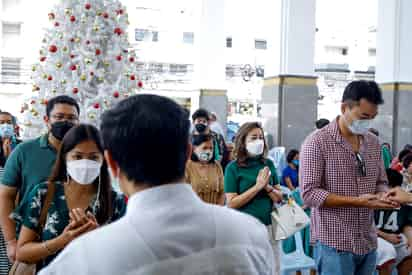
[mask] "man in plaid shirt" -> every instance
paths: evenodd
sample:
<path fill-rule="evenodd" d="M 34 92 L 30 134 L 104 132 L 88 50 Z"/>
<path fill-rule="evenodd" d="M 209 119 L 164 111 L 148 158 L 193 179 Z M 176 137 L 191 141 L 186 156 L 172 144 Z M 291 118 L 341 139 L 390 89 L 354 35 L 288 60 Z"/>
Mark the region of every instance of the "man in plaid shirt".
<path fill-rule="evenodd" d="M 342 115 L 322 129 L 315 132 L 307 138 L 302 147 L 301 154 L 300 180 L 302 187 L 302 194 L 305 204 L 313 209 L 311 216 L 311 241 L 315 246 L 315 257 L 319 275 L 372 275 L 375 269 L 376 261 L 377 234 L 374 225 L 374 209 L 388 209 L 400 206 L 384 195 L 387 190 L 387 181 L 383 164 L 380 145 L 377 137 L 368 132 L 371 122 L 376 116 L 378 112 L 378 105 L 383 104 L 382 94 L 377 84 L 372 81 L 354 81 L 345 88 L 341 107 Z"/>

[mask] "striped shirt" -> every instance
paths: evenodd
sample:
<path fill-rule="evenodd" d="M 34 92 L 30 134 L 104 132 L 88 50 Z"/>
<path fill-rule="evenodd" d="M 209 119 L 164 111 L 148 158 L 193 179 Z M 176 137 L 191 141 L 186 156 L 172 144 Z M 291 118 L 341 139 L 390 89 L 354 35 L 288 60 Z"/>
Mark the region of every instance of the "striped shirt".
<path fill-rule="evenodd" d="M 7 250 L 4 238 L 1 229 L 0 232 L 0 275 L 7 275 L 9 270 L 10 266 L 7 255 Z M 4 171 L 4 168 L 0 166 L 0 183 L 2 180 L 3 175 Z"/>
<path fill-rule="evenodd" d="M 327 208 L 322 206 L 330 193 L 342 196 L 355 197 L 365 194 L 369 194 L 387 190 L 387 181 L 383 165 L 380 145 L 376 137 L 368 133 L 362 137 L 360 152 L 365 164 L 366 175 L 362 176 L 356 157 L 351 145 L 344 139 L 340 132 L 337 119 L 326 127 L 313 133 L 303 144 L 300 156 L 300 182 L 302 186 L 302 195 L 306 205 L 312 207 L 311 222 L 311 240 L 313 244 L 318 241 L 323 244 L 334 248 L 340 251 L 350 252 L 359 255 L 364 255 L 377 248 L 377 237 L 374 222 L 374 211 L 366 208 Z"/>

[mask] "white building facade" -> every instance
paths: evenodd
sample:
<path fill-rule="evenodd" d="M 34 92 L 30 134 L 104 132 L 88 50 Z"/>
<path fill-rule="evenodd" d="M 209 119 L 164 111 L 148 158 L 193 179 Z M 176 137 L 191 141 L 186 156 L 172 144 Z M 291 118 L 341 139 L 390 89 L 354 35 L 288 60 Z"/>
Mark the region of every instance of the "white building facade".
<path fill-rule="evenodd" d="M 196 42 L 199 37 L 200 24 L 199 20 L 202 14 L 202 0 L 179 0 L 173 1 L 151 0 L 125 0 L 130 19 L 129 39 L 133 47 L 137 49 L 141 72 L 145 80 L 144 92 L 160 94 L 173 98 L 193 112 L 199 105 L 201 75 L 197 74 L 196 66 L 200 66 L 198 46 Z M 277 28 L 273 10 L 277 8 L 275 0 L 255 0 L 252 6 L 251 1 L 225 0 L 223 29 L 225 36 L 221 42 L 224 67 L 224 82 L 219 85 L 219 89 L 226 90 L 229 101 L 229 120 L 240 122 L 259 119 L 261 91 L 265 74 L 265 65 L 271 62 L 278 63 L 273 53 L 277 49 L 280 42 L 271 40 L 273 31 Z M 356 77 L 354 71 L 374 72 L 376 48 L 376 23 L 374 18 L 355 20 L 362 14 L 355 14 L 352 23 L 342 23 L 335 27 L 329 20 L 339 13 L 339 8 L 335 5 L 346 1 L 317 0 L 317 25 L 315 61 L 319 73 L 320 101 L 319 117 L 330 115 L 330 110 L 338 100 L 344 83 Z M 33 1 L 29 0 L 0 0 L 0 108 L 18 114 L 24 96 L 31 92 L 30 73 L 31 66 L 39 56 L 38 52 L 48 21 L 47 14 L 56 0 Z M 366 5 L 373 15 L 375 7 L 373 1 L 368 0 Z M 343 17 L 335 20 L 347 20 Z"/>

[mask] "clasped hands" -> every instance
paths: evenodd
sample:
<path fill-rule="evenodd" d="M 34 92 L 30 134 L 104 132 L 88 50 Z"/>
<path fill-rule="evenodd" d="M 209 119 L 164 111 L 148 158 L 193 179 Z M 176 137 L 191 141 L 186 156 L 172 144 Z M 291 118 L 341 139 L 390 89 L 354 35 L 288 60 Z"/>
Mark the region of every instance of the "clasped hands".
<path fill-rule="evenodd" d="M 68 242 L 87 232 L 94 230 L 98 227 L 98 223 L 94 215 L 89 212 L 86 213 L 83 209 L 77 208 L 71 210 L 69 214 L 70 218 L 70 222 L 69 223 L 64 230 L 63 234 Z"/>

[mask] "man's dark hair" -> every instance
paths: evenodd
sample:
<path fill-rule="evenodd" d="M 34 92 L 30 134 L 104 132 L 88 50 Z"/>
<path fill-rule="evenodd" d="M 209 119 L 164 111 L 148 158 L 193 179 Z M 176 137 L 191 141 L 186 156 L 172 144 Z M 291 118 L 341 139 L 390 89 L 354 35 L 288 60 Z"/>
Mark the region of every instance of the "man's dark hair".
<path fill-rule="evenodd" d="M 395 170 L 391 169 L 386 169 L 386 173 L 388 178 L 388 182 L 390 187 L 397 187 L 402 185 L 403 181 L 403 177 L 400 173 Z"/>
<path fill-rule="evenodd" d="M 286 158 L 287 163 L 292 163 L 292 162 L 296 156 L 297 155 L 299 154 L 299 151 L 295 149 L 291 149 L 293 150 L 290 150 Z"/>
<path fill-rule="evenodd" d="M 352 105 L 358 103 L 362 99 L 364 99 L 371 103 L 376 105 L 380 105 L 384 103 L 384 102 L 381 90 L 376 82 L 372 81 L 358 80 L 359 81 L 354 81 L 348 84 L 345 89 L 343 95 L 342 102 L 351 104 Z"/>
<path fill-rule="evenodd" d="M 316 128 L 319 129 L 321 129 L 328 125 L 331 122 L 327 119 L 321 118 L 323 119 L 318 119 L 320 120 L 316 121 L 315 125 L 316 123 Z"/>
<path fill-rule="evenodd" d="M 411 144 L 407 144 L 404 146 L 404 150 L 408 150 L 408 151 L 412 152 L 412 145 Z"/>
<path fill-rule="evenodd" d="M 199 118 L 205 118 L 208 122 L 210 119 L 210 114 L 208 110 L 204 109 L 199 109 L 193 113 L 192 117 L 192 121 L 194 121 Z"/>
<path fill-rule="evenodd" d="M 119 166 L 121 170 L 130 181 L 148 184 L 153 186 L 180 181 L 184 177 L 185 167 L 188 156 L 189 131 L 190 123 L 187 112 L 175 102 L 165 97 L 154 95 L 137 95 L 121 101 L 117 106 L 103 114 L 101 128 L 105 148 L 110 152 L 114 160 Z"/>
<path fill-rule="evenodd" d="M 46 114 L 49 118 L 51 113 L 53 109 L 56 104 L 65 104 L 70 105 L 75 107 L 79 115 L 80 113 L 80 108 L 78 103 L 74 98 L 64 95 L 60 95 L 62 96 L 57 96 L 49 100 L 46 107 Z"/>

